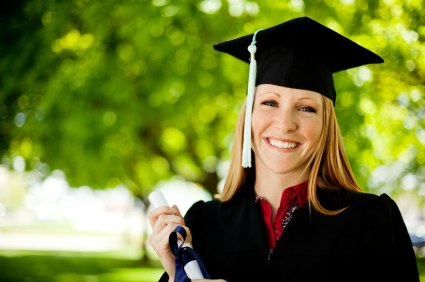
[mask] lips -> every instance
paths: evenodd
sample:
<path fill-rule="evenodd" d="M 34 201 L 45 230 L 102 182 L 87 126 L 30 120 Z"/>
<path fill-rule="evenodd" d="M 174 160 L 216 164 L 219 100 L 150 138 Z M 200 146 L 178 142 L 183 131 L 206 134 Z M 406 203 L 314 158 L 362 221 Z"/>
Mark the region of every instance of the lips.
<path fill-rule="evenodd" d="M 267 139 L 269 144 L 275 147 L 285 149 L 292 149 L 296 147 L 299 143 L 292 141 L 285 141 L 274 139 L 269 138 Z"/>

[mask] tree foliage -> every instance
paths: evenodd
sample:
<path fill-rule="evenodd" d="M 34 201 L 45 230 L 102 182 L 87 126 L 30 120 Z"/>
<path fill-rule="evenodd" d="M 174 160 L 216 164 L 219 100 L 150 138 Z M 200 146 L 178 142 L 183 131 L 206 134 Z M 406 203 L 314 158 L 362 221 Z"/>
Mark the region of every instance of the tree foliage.
<path fill-rule="evenodd" d="M 295 0 L 289 1 L 204 0 L 180 1 L 158 0 L 129 0 L 113 1 L 73 0 L 53 1 L 27 0 L 7 3 L 1 15 L 0 78 L 0 151 L 3 164 L 11 166 L 14 158 L 21 155 L 26 161 L 26 170 L 38 170 L 45 175 L 55 168 L 63 170 L 72 186 L 87 185 L 99 188 L 112 187 L 123 182 L 136 196 L 145 197 L 158 181 L 177 175 L 201 184 L 214 194 L 219 180 L 218 165 L 229 158 L 230 143 L 239 108 L 245 95 L 248 65 L 213 51 L 212 44 L 279 23 L 297 16 L 309 16 L 380 54 L 385 59 L 385 64 L 365 66 L 336 74 L 337 100 L 336 109 L 350 160 L 360 183 L 365 189 L 395 193 L 406 188 L 425 195 L 425 124 L 424 120 L 425 110 L 425 20 L 422 0 L 354 1 L 350 0 L 330 1 Z"/>

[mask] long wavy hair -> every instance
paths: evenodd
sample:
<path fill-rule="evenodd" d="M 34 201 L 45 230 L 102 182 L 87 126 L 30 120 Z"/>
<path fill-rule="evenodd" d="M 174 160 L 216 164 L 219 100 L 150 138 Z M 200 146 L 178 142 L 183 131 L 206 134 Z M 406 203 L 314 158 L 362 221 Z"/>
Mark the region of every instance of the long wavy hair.
<path fill-rule="evenodd" d="M 309 169 L 308 198 L 309 205 L 319 212 L 326 215 L 334 215 L 339 213 L 346 208 L 338 210 L 329 210 L 323 207 L 319 201 L 317 195 L 317 188 L 340 189 L 345 189 L 353 191 L 361 191 L 360 187 L 356 181 L 348 160 L 336 116 L 333 103 L 329 98 L 322 96 L 324 108 L 322 118 L 323 122 L 323 126 L 318 145 L 314 151 L 306 169 Z M 253 167 L 245 169 L 241 166 L 245 110 L 246 104 L 244 103 L 240 112 L 233 141 L 230 165 L 222 193 L 218 197 L 223 201 L 227 201 L 237 194 L 247 182 L 255 180 L 255 156 L 252 152 Z"/>

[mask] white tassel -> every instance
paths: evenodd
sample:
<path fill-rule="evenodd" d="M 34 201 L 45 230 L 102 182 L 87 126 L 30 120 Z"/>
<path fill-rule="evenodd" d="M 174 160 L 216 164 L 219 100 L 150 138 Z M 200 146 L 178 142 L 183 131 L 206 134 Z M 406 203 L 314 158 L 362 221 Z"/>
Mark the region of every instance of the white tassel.
<path fill-rule="evenodd" d="M 247 94 L 245 118 L 244 129 L 244 136 L 242 154 L 242 168 L 251 168 L 251 134 L 252 112 L 254 98 L 257 67 L 257 63 L 255 59 L 255 54 L 257 50 L 256 43 L 256 35 L 261 30 L 257 30 L 254 34 L 251 44 L 248 46 L 248 50 L 251 56 L 250 59 L 248 86 Z"/>

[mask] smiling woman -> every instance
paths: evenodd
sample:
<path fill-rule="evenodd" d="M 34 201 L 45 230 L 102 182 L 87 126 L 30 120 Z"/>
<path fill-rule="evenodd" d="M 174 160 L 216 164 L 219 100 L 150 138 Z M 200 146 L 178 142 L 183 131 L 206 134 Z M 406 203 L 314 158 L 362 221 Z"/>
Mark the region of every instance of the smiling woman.
<path fill-rule="evenodd" d="M 256 163 L 256 173 L 265 176 L 257 178 L 257 194 L 272 202 L 274 198 L 279 201 L 279 197 L 268 198 L 264 192 L 272 190 L 279 191 L 282 186 L 289 187 L 297 184 L 308 178 L 308 164 L 312 159 L 314 151 L 318 144 L 323 125 L 322 117 L 323 107 L 322 95 L 316 92 L 267 84 L 257 85 L 252 116 L 252 149 L 255 155 Z M 276 189 L 271 188 L 270 179 L 275 179 L 279 179 Z"/>
<path fill-rule="evenodd" d="M 166 271 L 159 281 L 172 281 L 179 275 L 169 244 L 169 234 L 179 225 L 183 225 L 192 240 L 193 247 L 204 263 L 212 279 L 223 279 L 230 281 L 419 281 L 418 269 L 411 240 L 397 204 L 386 194 L 377 195 L 362 192 L 350 167 L 334 110 L 336 95 L 332 73 L 368 64 L 384 62 L 378 55 L 311 19 L 305 17 L 291 20 L 264 30 L 215 45 L 216 50 L 226 53 L 251 64 L 246 101 L 241 111 L 234 138 L 230 166 L 222 194 L 216 200 L 195 202 L 183 218 L 176 206 L 154 209 L 148 215 L 153 228 L 150 241 Z"/>

